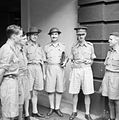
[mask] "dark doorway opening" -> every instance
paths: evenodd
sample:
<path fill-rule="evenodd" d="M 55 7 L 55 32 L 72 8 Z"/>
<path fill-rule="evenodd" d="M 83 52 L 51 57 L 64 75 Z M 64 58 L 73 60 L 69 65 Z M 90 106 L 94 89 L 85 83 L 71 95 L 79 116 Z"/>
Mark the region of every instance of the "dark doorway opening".
<path fill-rule="evenodd" d="M 5 31 L 7 26 L 11 24 L 14 24 L 21 25 L 21 0 L 3 0 L 2 2 L 1 0 L 0 7 L 0 48 L 6 41 L 6 36 Z"/>

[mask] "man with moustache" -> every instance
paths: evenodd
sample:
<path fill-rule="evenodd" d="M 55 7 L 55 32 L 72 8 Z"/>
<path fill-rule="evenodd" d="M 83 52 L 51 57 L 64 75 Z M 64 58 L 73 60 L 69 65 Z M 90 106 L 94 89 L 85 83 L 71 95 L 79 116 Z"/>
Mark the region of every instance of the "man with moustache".
<path fill-rule="evenodd" d="M 64 67 L 66 64 L 65 65 L 66 61 L 66 58 L 63 63 L 64 64 L 59 64 L 61 63 L 62 53 L 65 54 L 65 45 L 60 42 L 59 40 L 59 36 L 61 33 L 58 28 L 54 27 L 52 28 L 51 28 L 48 34 L 50 36 L 51 42 L 46 45 L 45 44 L 44 50 L 46 58 L 46 88 L 45 88 L 47 93 L 48 93 L 49 100 L 50 104 L 50 110 L 47 115 L 50 116 L 55 112 L 59 115 L 57 116 L 63 117 L 63 114 L 60 109 L 60 106 L 63 90 L 64 92 L 63 88 L 64 84 L 63 86 L 64 71 Z"/>

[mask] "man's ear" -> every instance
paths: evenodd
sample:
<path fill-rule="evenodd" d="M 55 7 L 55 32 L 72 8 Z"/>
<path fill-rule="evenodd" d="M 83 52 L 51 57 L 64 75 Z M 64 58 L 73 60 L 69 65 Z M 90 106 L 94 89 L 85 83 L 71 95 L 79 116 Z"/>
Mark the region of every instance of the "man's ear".
<path fill-rule="evenodd" d="M 12 34 L 10 38 L 13 39 L 15 38 L 15 34 Z"/>
<path fill-rule="evenodd" d="M 87 35 L 87 32 L 85 32 L 85 35 Z"/>

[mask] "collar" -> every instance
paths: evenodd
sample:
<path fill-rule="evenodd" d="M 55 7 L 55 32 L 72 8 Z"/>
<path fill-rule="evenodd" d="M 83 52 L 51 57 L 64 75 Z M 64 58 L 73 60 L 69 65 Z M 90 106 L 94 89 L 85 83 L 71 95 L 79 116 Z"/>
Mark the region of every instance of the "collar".
<path fill-rule="evenodd" d="M 14 41 L 10 39 L 8 39 L 7 41 L 7 45 L 8 43 L 11 49 L 12 48 L 15 52 L 15 48 Z"/>
<path fill-rule="evenodd" d="M 17 45 L 17 49 L 21 52 L 23 52 L 23 46 Z"/>
<path fill-rule="evenodd" d="M 51 42 L 50 45 L 51 46 L 55 47 L 60 46 L 60 43 L 59 42 L 55 43 Z"/>
<path fill-rule="evenodd" d="M 114 49 L 115 51 L 119 53 L 119 47 L 115 48 L 117 49 Z"/>
<path fill-rule="evenodd" d="M 78 41 L 76 45 L 78 49 L 79 46 L 83 46 L 87 47 L 87 45 L 88 45 L 86 41 L 85 42 L 81 44 L 80 44 Z"/>
<path fill-rule="evenodd" d="M 114 48 L 116 49 L 112 48 L 109 48 L 110 53 L 111 52 L 115 52 L 119 53 L 119 47 Z"/>
<path fill-rule="evenodd" d="M 31 41 L 29 41 L 28 45 L 33 46 L 37 46 L 37 43 L 35 43 Z"/>

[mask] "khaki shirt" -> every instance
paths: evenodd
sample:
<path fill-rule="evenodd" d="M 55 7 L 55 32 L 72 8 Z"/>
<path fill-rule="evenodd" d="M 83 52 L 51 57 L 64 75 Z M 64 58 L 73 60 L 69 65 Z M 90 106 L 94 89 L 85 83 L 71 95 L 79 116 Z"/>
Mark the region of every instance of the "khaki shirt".
<path fill-rule="evenodd" d="M 12 41 L 10 40 L 8 40 L 0 49 L 0 69 L 5 69 L 6 70 L 4 76 L 6 75 L 15 74 L 13 75 L 18 75 L 19 69 L 19 63 L 18 56 L 16 52 L 16 48 L 12 45 Z"/>
<path fill-rule="evenodd" d="M 81 66 L 79 65 L 83 66 L 84 65 L 85 66 L 86 65 L 90 66 L 90 64 L 85 64 L 85 61 L 91 61 L 95 58 L 96 58 L 94 51 L 94 49 L 93 44 L 89 42 L 86 42 L 82 45 L 81 45 L 78 43 L 72 47 L 71 52 L 71 59 L 75 65 L 76 68 L 76 66 L 79 67 Z"/>
<path fill-rule="evenodd" d="M 57 42 L 57 44 L 54 44 L 51 42 L 45 46 L 44 49 L 45 54 L 47 63 L 52 64 L 59 64 L 61 59 L 62 54 L 63 50 L 65 53 L 65 45 L 60 42 Z"/>
<path fill-rule="evenodd" d="M 20 46 L 17 46 L 17 50 L 19 61 L 19 74 L 25 74 L 27 71 L 27 65 L 28 61 L 26 56 L 26 52 L 25 49 Z"/>
<path fill-rule="evenodd" d="M 30 41 L 27 46 L 26 50 L 27 60 L 28 58 L 28 63 L 42 63 L 43 62 L 45 57 L 44 58 L 44 53 L 42 48 L 37 45 L 39 44 L 35 44 Z"/>
<path fill-rule="evenodd" d="M 119 72 L 119 48 L 115 49 L 116 50 L 112 49 L 111 49 L 108 51 L 106 59 L 104 63 L 106 65 L 106 69 L 114 72 Z"/>

